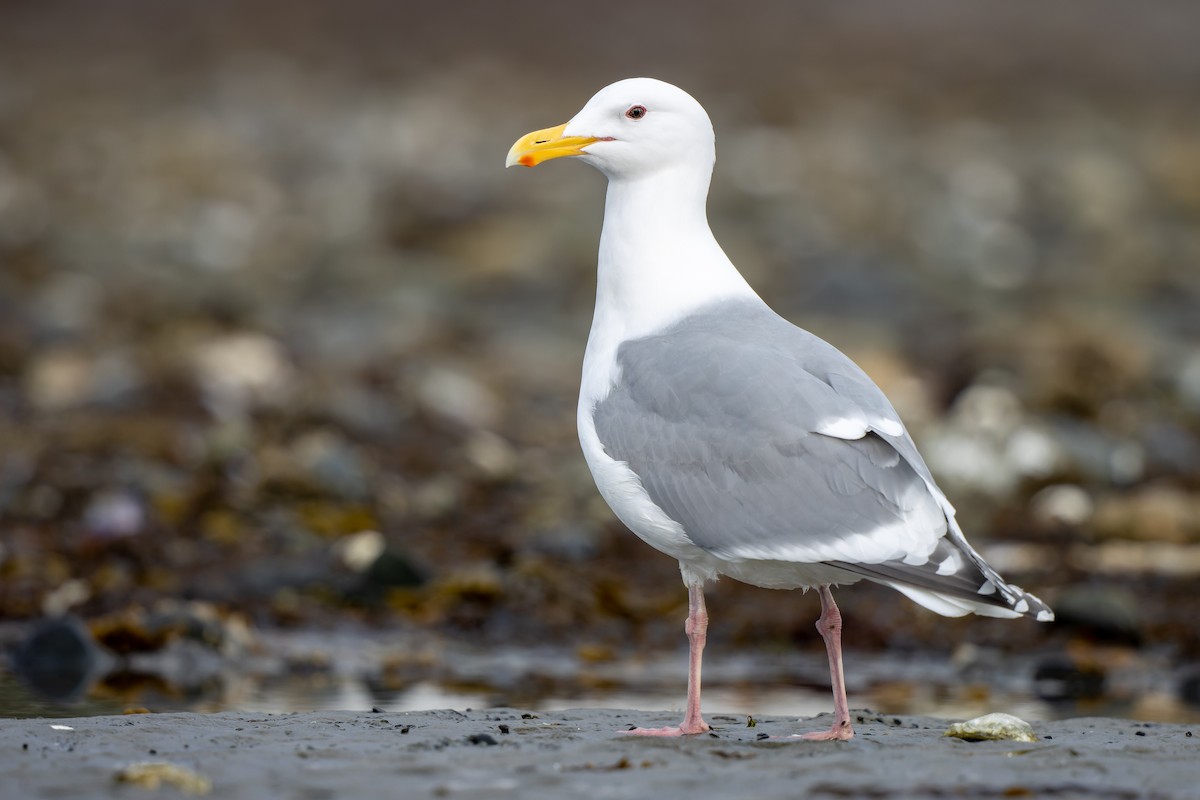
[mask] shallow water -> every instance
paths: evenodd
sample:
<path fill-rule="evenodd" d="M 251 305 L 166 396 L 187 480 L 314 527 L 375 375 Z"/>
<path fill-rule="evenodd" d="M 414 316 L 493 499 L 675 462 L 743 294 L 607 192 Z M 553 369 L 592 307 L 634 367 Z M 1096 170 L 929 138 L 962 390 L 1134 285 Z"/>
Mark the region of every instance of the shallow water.
<path fill-rule="evenodd" d="M 54 698 L 36 690 L 31 679 L 0 670 L 0 717 L 81 716 L 141 711 L 232 711 L 419 710 L 515 707 L 549 711 L 570 708 L 633 708 L 643 710 L 681 710 L 686 693 L 686 652 L 645 656 L 637 653 L 596 655 L 552 647 L 481 648 L 458 642 L 363 636 L 359 633 L 293 632 L 264 634 L 255 657 L 213 662 L 205 672 L 185 653 L 168 653 L 154 661 L 138 661 L 140 672 L 109 664 L 68 694 Z M 1045 656 L 965 650 L 952 654 L 847 652 L 846 670 L 850 707 L 885 714 L 916 714 L 961 719 L 1001 710 L 1033 721 L 1097 715 L 1161 722 L 1200 722 L 1200 707 L 1186 703 L 1178 691 L 1177 672 L 1143 656 L 1106 674 L 1103 690 L 1090 697 L 1047 701 L 1048 686 L 1033 679 Z M 806 652 L 737 652 L 711 653 L 705 664 L 704 708 L 708 714 L 763 717 L 772 715 L 811 716 L 831 710 L 824 654 Z"/>

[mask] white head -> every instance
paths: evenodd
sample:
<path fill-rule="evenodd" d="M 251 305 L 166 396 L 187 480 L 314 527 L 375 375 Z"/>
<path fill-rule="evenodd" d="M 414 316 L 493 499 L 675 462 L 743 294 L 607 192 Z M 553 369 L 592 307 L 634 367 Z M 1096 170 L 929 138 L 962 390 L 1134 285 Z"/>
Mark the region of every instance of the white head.
<path fill-rule="evenodd" d="M 702 106 L 686 92 L 670 84 L 650 78 L 631 78 L 614 83 L 601 90 L 565 125 L 529 133 L 515 143 L 507 156 L 506 167 L 518 164 L 531 167 L 554 158 L 574 156 L 594 166 L 611 179 L 632 179 L 678 167 L 710 173 L 714 160 L 714 135 L 711 121 Z"/>

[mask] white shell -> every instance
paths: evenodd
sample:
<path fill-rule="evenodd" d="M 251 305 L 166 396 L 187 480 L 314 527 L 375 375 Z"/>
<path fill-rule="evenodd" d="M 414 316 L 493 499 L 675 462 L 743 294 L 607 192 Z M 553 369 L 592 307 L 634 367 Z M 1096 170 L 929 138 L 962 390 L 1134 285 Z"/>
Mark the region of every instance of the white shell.
<path fill-rule="evenodd" d="M 1020 718 L 1004 713 L 993 713 L 970 720 L 952 724 L 946 731 L 945 736 L 958 738 L 968 741 L 980 741 L 991 740 L 1028 742 L 1033 743 L 1039 741 L 1030 725 Z"/>

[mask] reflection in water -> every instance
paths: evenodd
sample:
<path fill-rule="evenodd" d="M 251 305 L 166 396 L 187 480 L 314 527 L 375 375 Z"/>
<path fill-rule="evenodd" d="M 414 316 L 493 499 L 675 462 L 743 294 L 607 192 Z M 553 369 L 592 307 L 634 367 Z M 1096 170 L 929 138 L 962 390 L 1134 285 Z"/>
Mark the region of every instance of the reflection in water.
<path fill-rule="evenodd" d="M 657 689 L 630 687 L 571 695 L 553 695 L 537 698 L 514 696 L 499 692 L 475 691 L 423 681 L 400 690 L 375 692 L 364 682 L 346 679 L 318 687 L 308 680 L 271 681 L 254 687 L 230 709 L 265 712 L 381 709 L 393 712 L 456 708 L 514 707 L 548 711 L 575 708 L 620 708 L 650 711 L 682 711 L 684 686 Z M 948 718 L 969 718 L 999 710 L 1033 721 L 1094 714 L 1124 716 L 1128 709 L 1114 704 L 1083 706 L 1051 705 L 1032 696 L 994 693 L 975 687 L 899 692 L 892 686 L 850 694 L 850 707 L 885 714 L 920 714 Z M 778 716 L 810 717 L 831 711 L 829 691 L 793 686 L 717 686 L 706 687 L 706 714 L 763 717 Z M 1161 709 L 1176 721 L 1200 721 L 1200 709 L 1179 709 Z"/>
<path fill-rule="evenodd" d="M 69 618 L 42 622 L 9 648 L 11 672 L 0 671 L 0 716 L 80 716 L 138 711 L 252 711 L 361 710 L 416 711 L 443 708 L 513 707 L 536 710 L 595 707 L 677 711 L 684 701 L 685 652 L 646 658 L 613 654 L 603 658 L 566 648 L 480 648 L 453 641 L 344 631 L 260 632 L 253 652 L 229 658 L 193 639 L 177 639 L 152 652 L 114 655 L 91 640 L 85 628 Z M 1200 708 L 1178 689 L 1187 682 L 1177 669 L 1142 656 L 1091 653 L 1084 666 L 1109 665 L 1101 682 L 1062 653 L 1008 654 L 975 648 L 961 648 L 954 654 L 856 653 L 847 679 L 852 707 L 884 714 L 917 714 L 961 719 L 1000 710 L 1032 720 L 1099 715 L 1169 722 L 1200 721 Z M 706 710 L 712 714 L 767 716 L 811 716 L 831 710 L 823 653 L 744 652 L 714 661 L 706 676 Z"/>

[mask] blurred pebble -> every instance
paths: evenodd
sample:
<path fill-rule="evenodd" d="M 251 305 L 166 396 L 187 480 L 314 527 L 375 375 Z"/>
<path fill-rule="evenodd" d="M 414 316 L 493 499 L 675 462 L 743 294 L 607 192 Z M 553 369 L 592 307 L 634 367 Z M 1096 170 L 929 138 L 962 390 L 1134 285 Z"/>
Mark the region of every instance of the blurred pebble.
<path fill-rule="evenodd" d="M 474 376 L 468 373 L 447 367 L 438 367 L 429 371 L 418 384 L 417 395 L 423 406 L 430 411 L 471 428 L 494 428 L 500 419 L 500 402 L 498 397 Z"/>
<path fill-rule="evenodd" d="M 91 589 L 85 581 L 78 579 L 71 579 L 63 583 L 43 596 L 42 603 L 42 613 L 49 617 L 56 617 L 64 615 L 72 608 L 88 600 L 92 595 Z"/>
<path fill-rule="evenodd" d="M 1006 443 L 1004 455 L 1015 471 L 1025 477 L 1041 478 L 1053 474 L 1065 466 L 1065 459 L 1061 450 L 1051 436 L 1040 429 L 1027 425 L 1022 425 L 1010 435 Z"/>
<path fill-rule="evenodd" d="M 146 528 L 147 516 L 145 505 L 141 498 L 128 490 L 119 489 L 99 492 L 90 499 L 83 516 L 83 523 L 90 534 L 98 538 L 109 539 L 122 538 L 139 534 Z"/>
<path fill-rule="evenodd" d="M 1002 386 L 977 383 L 967 388 L 957 397 L 951 410 L 953 424 L 963 429 L 995 437 L 1007 437 L 1015 431 L 1024 416 L 1020 401 L 1012 390 Z"/>
<path fill-rule="evenodd" d="M 1095 586 L 1085 585 L 1066 587 L 1059 591 L 1054 602 L 1056 627 L 1086 634 L 1093 638 L 1111 642 L 1136 642 L 1141 640 L 1143 625 L 1137 597 L 1130 591 L 1118 587 L 1101 585 Z"/>
<path fill-rule="evenodd" d="M 1035 519 L 1043 523 L 1051 523 L 1072 526 L 1082 526 L 1093 516 L 1094 504 L 1086 491 L 1078 486 L 1070 484 L 1056 484 L 1041 489 L 1030 499 L 1030 508 Z"/>
<path fill-rule="evenodd" d="M 370 564 L 364 575 L 364 586 L 369 590 L 389 589 L 399 587 L 416 587 L 425 584 L 428 579 L 427 572 L 414 561 L 402 553 L 392 550 L 385 550 Z"/>
<path fill-rule="evenodd" d="M 168 762 L 139 762 L 117 768 L 112 777 L 119 784 L 129 784 L 153 791 L 165 786 L 170 787 L 188 795 L 208 795 L 212 789 L 212 781 L 192 768 Z"/>
<path fill-rule="evenodd" d="M 976 382 L 958 395 L 947 420 L 931 425 L 922 439 L 922 450 L 931 468 L 947 485 L 961 489 L 971 489 L 996 497 L 1006 497 L 1014 491 L 1021 477 L 1046 475 L 1059 463 L 1060 453 L 1049 436 L 1023 422 L 1025 414 L 1015 392 L 1003 386 Z"/>
<path fill-rule="evenodd" d="M 1038 740 L 1029 724 L 1017 717 L 1003 713 L 993 713 L 966 721 L 952 724 L 946 731 L 944 736 L 958 738 L 968 741 L 1012 741 L 1036 743 Z"/>
<path fill-rule="evenodd" d="M 462 495 L 462 485 L 458 478 L 447 474 L 414 485 L 408 496 L 410 508 L 419 517 L 429 519 L 438 517 L 458 506 Z"/>
<path fill-rule="evenodd" d="M 17 673 L 42 695 L 62 701 L 77 699 L 104 668 L 104 658 L 88 630 L 77 618 L 56 616 L 38 622 L 14 652 L 13 663 Z"/>
<path fill-rule="evenodd" d="M 386 544 L 384 537 L 378 531 L 368 530 L 346 536 L 340 539 L 335 546 L 335 552 L 346 567 L 356 572 L 362 572 L 372 565 L 384 551 Z"/>
<path fill-rule="evenodd" d="M 501 437 L 489 431 L 480 430 L 472 432 L 466 443 L 465 450 L 467 460 L 489 479 L 496 480 L 507 478 L 514 473 L 518 462 L 517 455 L 512 446 Z"/>
<path fill-rule="evenodd" d="M 37 355 L 27 369 L 25 381 L 25 391 L 31 405 L 38 410 L 50 412 L 82 405 L 90 398 L 95 377 L 93 360 L 82 352 L 74 349 L 55 349 Z"/>
<path fill-rule="evenodd" d="M 1066 658 L 1057 657 L 1044 660 L 1036 669 L 1033 678 L 1033 689 L 1037 697 L 1048 702 L 1091 700 L 1104 696 L 1106 680 L 1105 674 L 1092 664 L 1078 665 Z"/>
<path fill-rule="evenodd" d="M 287 397 L 294 384 L 293 371 L 282 346 L 274 339 L 258 333 L 235 333 L 207 340 L 196 346 L 191 355 L 191 362 L 196 380 L 207 402 L 218 417 L 241 417 L 258 406 L 278 403 Z"/>
<path fill-rule="evenodd" d="M 948 426 L 934 425 L 927 431 L 922 440 L 922 452 L 931 469 L 949 489 L 972 489 L 996 497 L 1006 497 L 1016 488 L 1018 474 L 1008 463 L 1000 446 L 986 436 Z"/>

